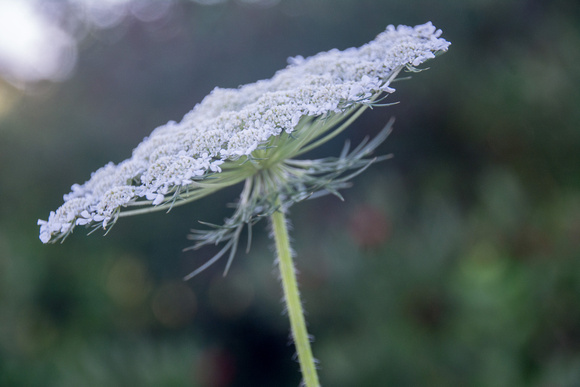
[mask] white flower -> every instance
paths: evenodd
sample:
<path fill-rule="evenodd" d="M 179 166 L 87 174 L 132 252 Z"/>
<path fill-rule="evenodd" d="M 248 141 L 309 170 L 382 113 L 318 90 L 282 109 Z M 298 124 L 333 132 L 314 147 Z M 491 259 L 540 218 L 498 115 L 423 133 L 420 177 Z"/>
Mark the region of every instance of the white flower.
<path fill-rule="evenodd" d="M 246 160 L 258 160 L 256 154 L 266 147 L 280 147 L 278 155 L 286 155 L 282 139 L 279 144 L 273 144 L 285 133 L 313 140 L 324 133 L 324 128 L 318 133 L 308 133 L 307 125 L 313 118 L 323 118 L 325 122 L 337 123 L 343 113 L 348 114 L 355 107 L 371 104 L 380 93 L 393 93 L 390 83 L 402 69 L 414 67 L 435 56 L 437 52 L 446 51 L 450 43 L 439 37 L 442 33 L 429 23 L 414 27 L 390 26 L 374 40 L 359 48 L 351 48 L 341 51 L 335 49 L 307 58 L 297 56 L 288 60 L 289 66 L 277 72 L 271 79 L 263 80 L 234 89 L 215 89 L 178 123 L 173 121 L 157 128 L 135 148 L 131 158 L 117 165 L 110 163 L 93 173 L 90 179 L 82 185 L 73 184 L 71 193 L 64 196 L 65 203 L 55 212 L 51 212 L 48 221 L 39 220 L 41 241 L 45 243 L 64 237 L 77 225 L 96 225 L 104 228 L 118 217 L 129 206 L 144 204 L 162 207 L 177 197 L 194 199 L 207 195 L 194 190 L 212 186 L 207 192 L 242 181 L 247 175 L 228 173 L 226 166 L 234 162 L 241 164 Z M 288 155 L 299 151 L 289 146 Z M 207 177 L 218 177 L 219 184 Z"/>

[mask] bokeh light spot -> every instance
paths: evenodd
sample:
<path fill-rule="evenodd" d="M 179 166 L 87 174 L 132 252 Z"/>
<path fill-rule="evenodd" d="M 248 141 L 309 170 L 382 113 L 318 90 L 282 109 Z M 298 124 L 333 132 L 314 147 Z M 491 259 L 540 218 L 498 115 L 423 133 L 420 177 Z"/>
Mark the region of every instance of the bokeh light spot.
<path fill-rule="evenodd" d="M 182 327 L 192 321 L 197 308 L 197 302 L 195 294 L 186 284 L 181 281 L 171 281 L 163 284 L 155 290 L 151 305 L 152 310 L 157 320 L 167 327 L 174 328 Z"/>
<path fill-rule="evenodd" d="M 76 62 L 77 51 L 74 39 L 57 25 L 44 16 L 28 1 L 11 1 L 9 2 L 0 2 L 0 74 L 9 82 L 18 87 L 22 87 L 23 83 L 40 81 L 45 80 L 60 81 L 68 78 Z"/>
<path fill-rule="evenodd" d="M 115 260 L 108 272 L 106 289 L 108 294 L 116 304 L 126 307 L 134 307 L 143 303 L 150 290 L 150 284 L 146 269 L 142 262 L 135 258 L 126 255 Z"/>

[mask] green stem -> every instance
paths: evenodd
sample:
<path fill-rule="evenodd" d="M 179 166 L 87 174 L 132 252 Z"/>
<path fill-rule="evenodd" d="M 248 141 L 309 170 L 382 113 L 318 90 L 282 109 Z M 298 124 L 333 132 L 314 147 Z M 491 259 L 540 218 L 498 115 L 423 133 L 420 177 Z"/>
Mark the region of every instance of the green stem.
<path fill-rule="evenodd" d="M 282 209 L 280 209 L 271 215 L 274 237 L 275 240 L 284 295 L 291 325 L 292 334 L 297 352 L 304 383 L 305 387 L 320 387 L 306 327 L 303 309 L 300 300 L 296 277 L 291 254 L 288 232 L 285 215 Z"/>

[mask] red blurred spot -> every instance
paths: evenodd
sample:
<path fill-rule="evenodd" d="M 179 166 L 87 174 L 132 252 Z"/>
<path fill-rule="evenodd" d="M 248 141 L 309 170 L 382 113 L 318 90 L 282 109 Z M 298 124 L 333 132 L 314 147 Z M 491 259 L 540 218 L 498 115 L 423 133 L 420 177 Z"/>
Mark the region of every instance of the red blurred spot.
<path fill-rule="evenodd" d="M 197 365 L 197 380 L 202 387 L 226 387 L 231 385 L 236 374 L 235 359 L 226 349 L 214 348 L 204 352 L 199 359 Z"/>
<path fill-rule="evenodd" d="M 381 245 L 387 241 L 391 233 L 391 226 L 383 212 L 378 208 L 368 205 L 364 205 L 355 209 L 349 219 L 349 230 L 350 234 L 356 243 L 362 248 L 375 248 Z"/>

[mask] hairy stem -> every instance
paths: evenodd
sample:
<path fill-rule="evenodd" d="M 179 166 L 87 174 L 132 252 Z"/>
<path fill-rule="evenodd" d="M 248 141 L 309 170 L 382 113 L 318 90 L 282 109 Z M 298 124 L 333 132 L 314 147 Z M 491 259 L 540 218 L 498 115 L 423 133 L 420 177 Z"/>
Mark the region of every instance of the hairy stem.
<path fill-rule="evenodd" d="M 320 387 L 319 383 L 306 326 L 303 309 L 300 300 L 299 292 L 291 253 L 288 232 L 285 215 L 282 208 L 271 215 L 271 219 L 278 258 L 278 264 L 280 271 L 284 295 L 291 326 L 291 330 L 297 352 L 304 384 L 307 387 Z"/>

